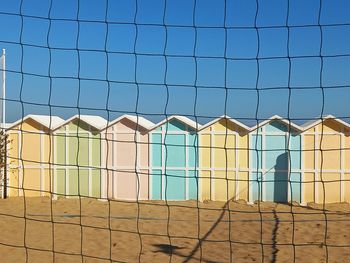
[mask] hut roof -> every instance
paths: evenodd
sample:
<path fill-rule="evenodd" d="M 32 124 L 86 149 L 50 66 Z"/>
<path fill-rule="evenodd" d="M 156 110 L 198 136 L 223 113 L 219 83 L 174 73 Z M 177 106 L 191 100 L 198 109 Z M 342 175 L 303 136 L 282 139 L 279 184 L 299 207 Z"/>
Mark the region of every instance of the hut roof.
<path fill-rule="evenodd" d="M 10 129 L 29 119 L 31 119 L 49 129 L 52 130 L 56 129 L 57 127 L 61 125 L 64 121 L 63 119 L 57 116 L 39 115 L 30 114 L 21 119 L 20 119 L 13 123 L 8 126 L 7 129 Z"/>
<path fill-rule="evenodd" d="M 350 128 L 350 124 L 332 115 L 327 115 L 323 117 L 313 120 L 311 120 L 307 122 L 300 126 L 303 128 L 304 132 L 305 131 L 321 123 L 326 120 L 332 120 L 348 128 Z"/>
<path fill-rule="evenodd" d="M 166 118 L 153 126 L 150 130 L 153 130 L 166 123 L 171 121 L 172 120 L 177 120 L 190 127 L 196 130 L 198 130 L 203 126 L 198 123 L 192 120 L 187 117 L 178 115 L 173 115 L 171 116 Z"/>
<path fill-rule="evenodd" d="M 287 126 L 289 126 L 298 131 L 303 131 L 303 128 L 300 126 L 296 124 L 291 121 L 281 117 L 278 115 L 274 115 L 268 119 L 264 120 L 251 128 L 250 130 L 252 131 L 257 129 L 274 121 L 278 121 L 285 124 Z"/>
<path fill-rule="evenodd" d="M 225 115 L 223 115 L 209 122 L 201 127 L 200 130 L 202 130 L 210 126 L 223 119 L 226 119 L 232 123 L 239 126 L 239 127 L 243 128 L 247 131 L 251 130 L 250 129 L 248 126 L 235 119 L 231 118 L 232 117 Z"/>
<path fill-rule="evenodd" d="M 79 120 L 79 119 L 85 123 L 98 130 L 100 130 L 106 127 L 108 124 L 107 120 L 99 116 L 87 115 L 75 115 L 73 116 L 60 124 L 60 125 L 55 128 L 55 130 L 75 120 Z"/>
<path fill-rule="evenodd" d="M 154 123 L 150 121 L 145 118 L 144 117 L 131 115 L 125 114 L 110 122 L 109 122 L 107 127 L 104 128 L 106 128 L 111 126 L 119 122 L 124 119 L 126 119 L 136 124 L 137 124 L 145 129 L 150 130 L 154 125 Z"/>

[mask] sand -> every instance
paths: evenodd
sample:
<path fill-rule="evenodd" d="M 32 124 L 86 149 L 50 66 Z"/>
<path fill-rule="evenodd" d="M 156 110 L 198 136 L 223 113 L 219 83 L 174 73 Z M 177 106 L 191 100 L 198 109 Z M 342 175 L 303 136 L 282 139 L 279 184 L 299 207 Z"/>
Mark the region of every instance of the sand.
<path fill-rule="evenodd" d="M 140 262 L 231 262 L 259 262 L 263 259 L 268 262 L 289 262 L 295 258 L 296 262 L 350 262 L 350 204 L 337 204 L 327 205 L 324 210 L 322 205 L 310 204 L 306 207 L 269 203 L 263 203 L 251 205 L 241 202 L 210 202 L 198 203 L 194 201 L 172 202 L 140 201 L 138 204 L 134 202 L 103 201 L 91 199 L 66 199 L 52 200 L 46 197 L 38 198 L 20 198 L 0 200 L 0 262 Z"/>

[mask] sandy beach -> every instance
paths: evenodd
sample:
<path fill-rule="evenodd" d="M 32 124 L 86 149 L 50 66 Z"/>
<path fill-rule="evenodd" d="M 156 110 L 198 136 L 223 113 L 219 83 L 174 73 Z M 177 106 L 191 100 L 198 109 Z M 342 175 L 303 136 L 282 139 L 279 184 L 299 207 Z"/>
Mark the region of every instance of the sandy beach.
<path fill-rule="evenodd" d="M 322 205 L 310 204 L 306 206 L 265 203 L 250 205 L 243 202 L 210 202 L 198 203 L 194 201 L 175 202 L 149 201 L 132 202 L 120 201 L 103 201 L 92 199 L 66 199 L 52 200 L 46 197 L 36 198 L 26 198 L 21 197 L 0 200 L 0 254 L 3 262 L 140 262 L 234 262 L 261 262 L 263 257 L 266 262 L 291 262 L 295 256 L 297 262 L 350 262 L 350 204 L 330 204 L 323 209 Z"/>

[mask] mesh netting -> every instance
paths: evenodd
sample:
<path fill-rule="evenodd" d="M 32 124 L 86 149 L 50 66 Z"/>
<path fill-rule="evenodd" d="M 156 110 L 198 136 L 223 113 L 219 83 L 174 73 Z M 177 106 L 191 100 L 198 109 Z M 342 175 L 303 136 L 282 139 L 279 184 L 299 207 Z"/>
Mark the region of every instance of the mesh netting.
<path fill-rule="evenodd" d="M 44 0 L 2 1 L 0 8 L 0 47 L 6 49 L 1 58 L 1 157 L 0 253 L 6 262 L 211 262 L 292 261 L 321 262 L 349 260 L 350 138 L 349 109 L 350 19 L 348 1 L 188 0 L 103 0 Z"/>

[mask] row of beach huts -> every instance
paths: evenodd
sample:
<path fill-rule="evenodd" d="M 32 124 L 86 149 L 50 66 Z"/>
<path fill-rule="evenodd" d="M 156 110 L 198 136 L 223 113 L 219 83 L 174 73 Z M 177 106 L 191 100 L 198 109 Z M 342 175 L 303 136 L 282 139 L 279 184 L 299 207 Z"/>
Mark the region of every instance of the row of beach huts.
<path fill-rule="evenodd" d="M 321 203 L 350 202 L 350 125 L 342 120 L 329 116 L 298 125 L 278 116 L 274 116 L 251 127 L 227 116 L 220 117 L 202 126 L 185 116 L 171 116 L 156 124 L 140 116 L 124 115 L 110 122 L 99 116 L 77 115 L 65 120 L 55 116 L 29 115 L 7 126 L 6 130 L 9 142 L 7 148 L 7 172 L 6 197 L 33 196 L 70 197 L 79 196 L 103 199 L 134 200 L 188 200 L 192 199 L 225 201 L 230 200 L 289 202 L 297 202 L 303 204 L 310 202 Z"/>

